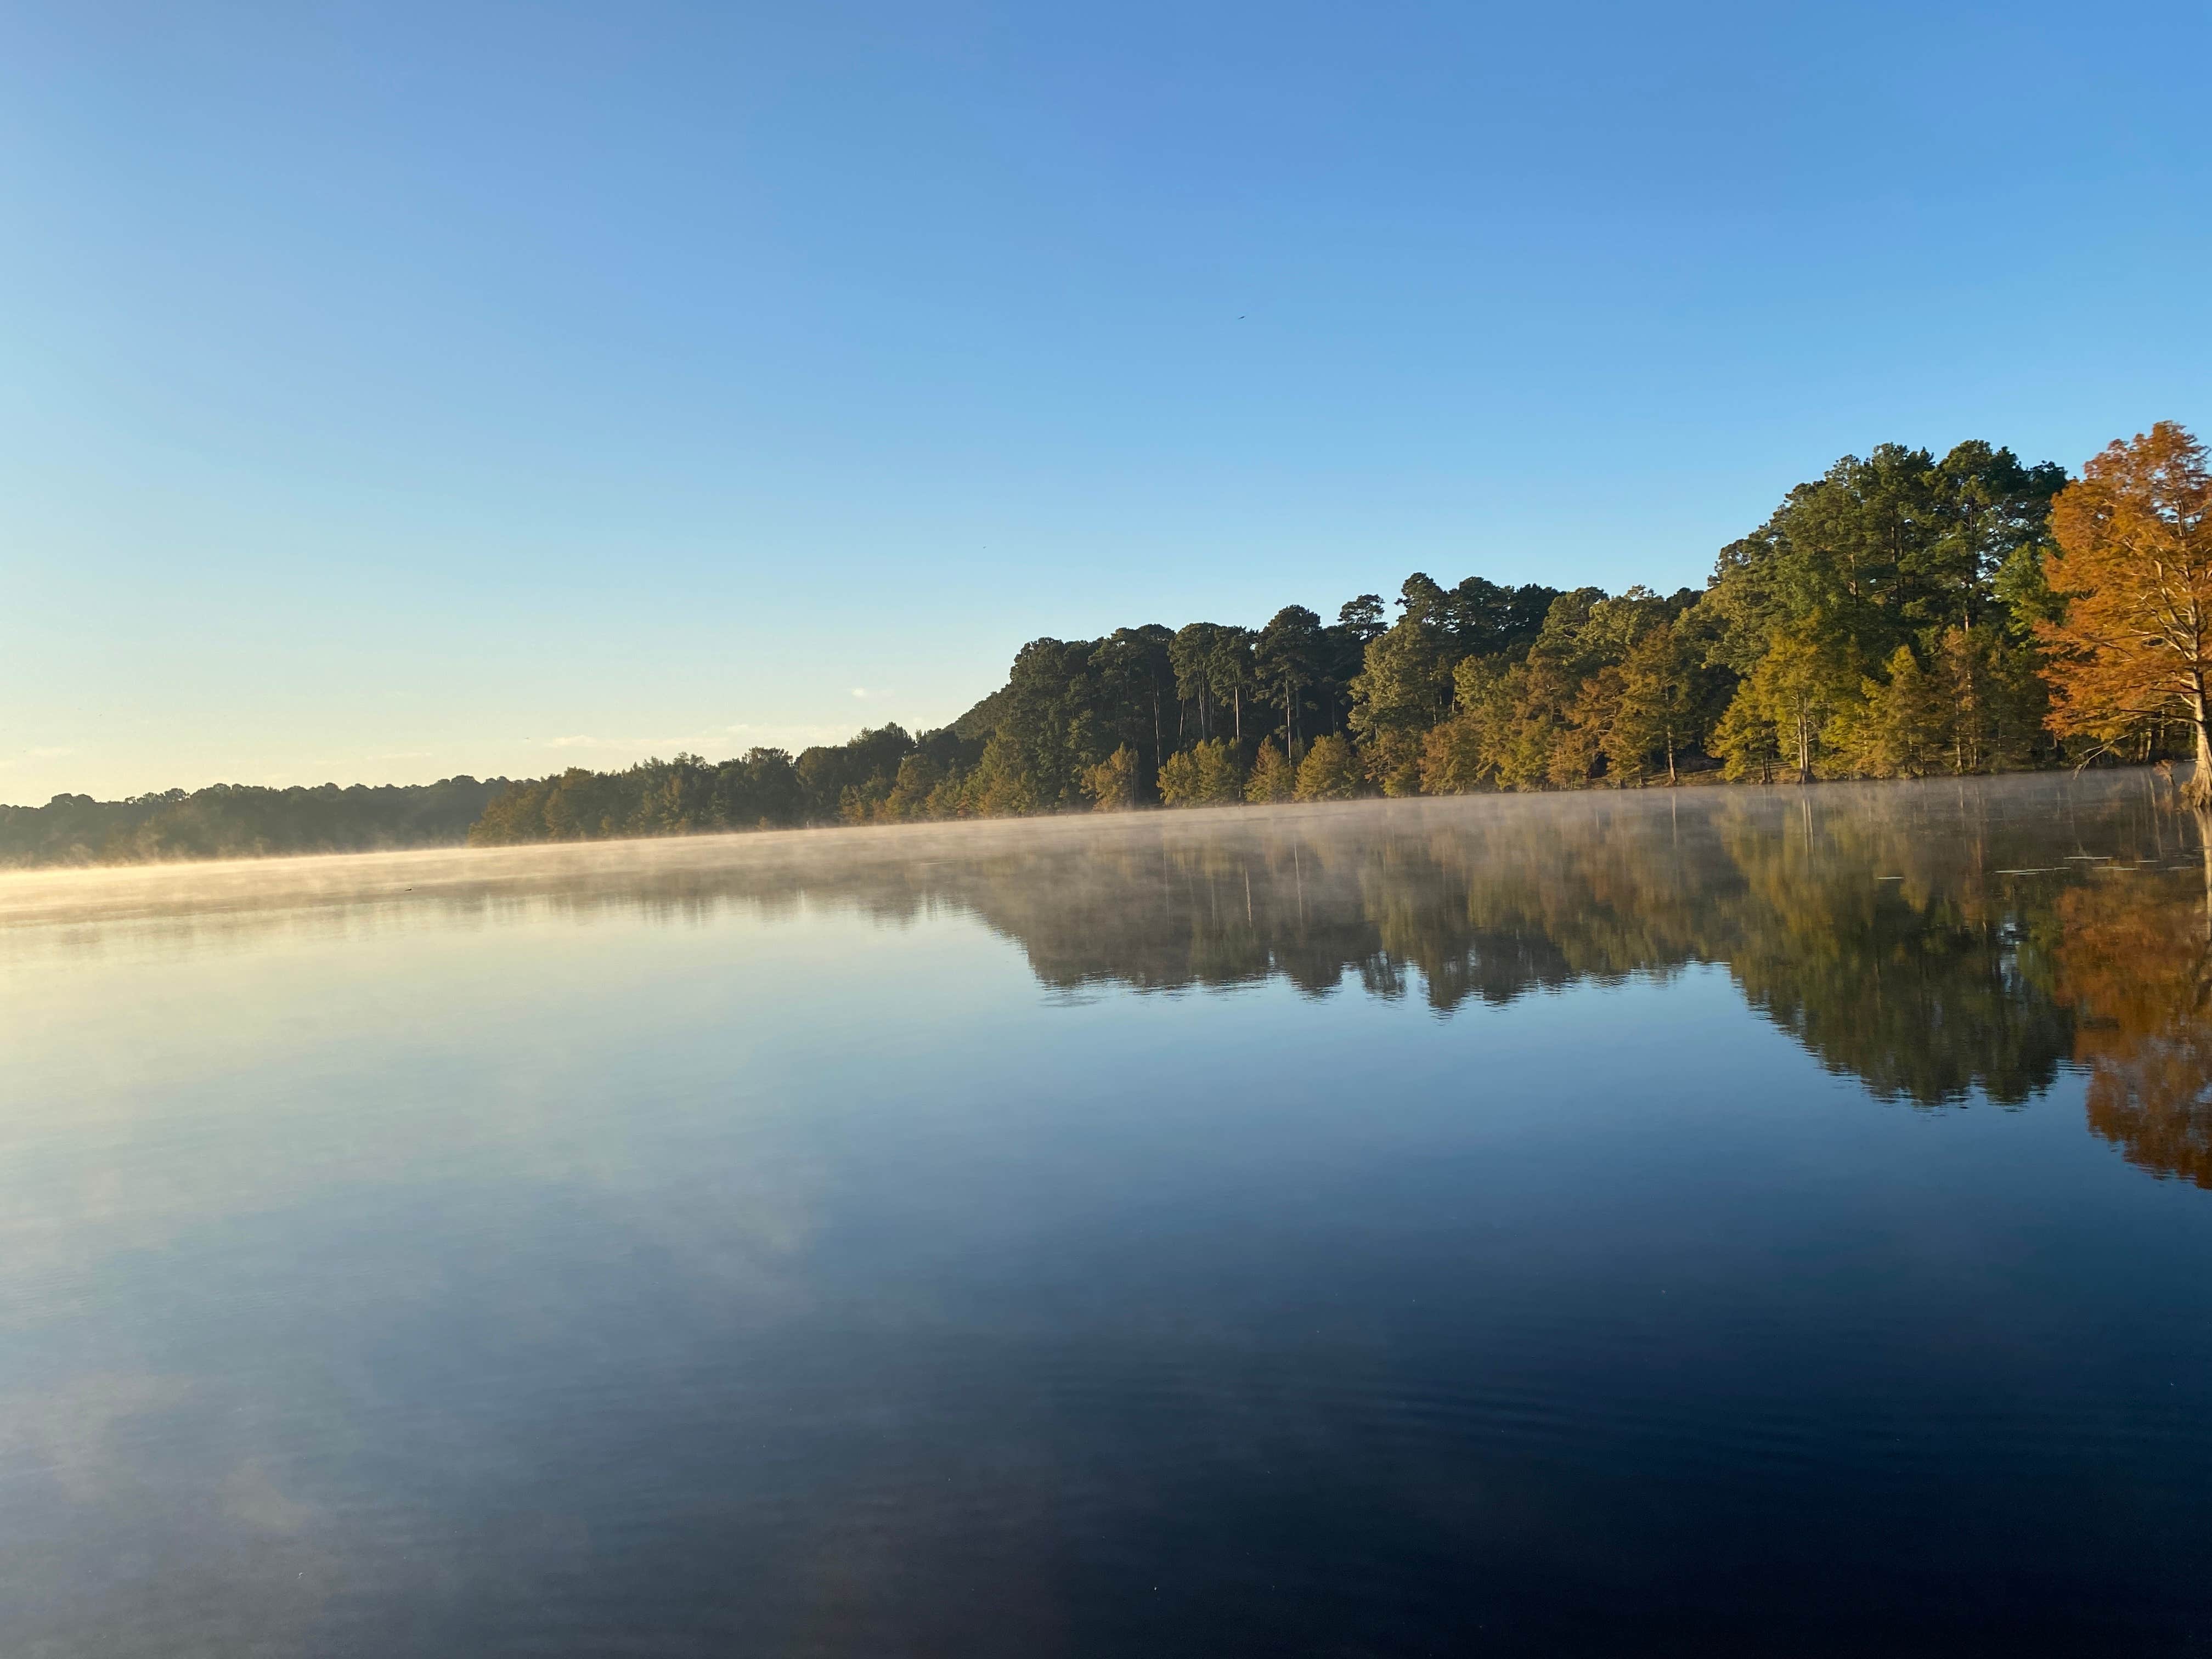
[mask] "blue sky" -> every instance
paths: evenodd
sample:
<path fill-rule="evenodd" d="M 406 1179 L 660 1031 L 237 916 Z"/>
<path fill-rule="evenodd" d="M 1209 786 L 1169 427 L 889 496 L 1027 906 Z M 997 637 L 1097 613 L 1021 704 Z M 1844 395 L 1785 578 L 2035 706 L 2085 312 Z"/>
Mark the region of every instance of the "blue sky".
<path fill-rule="evenodd" d="M 1202 5 L 109 6 L 31 1 L 0 18 L 0 800 L 240 782 L 404 781 L 842 738 L 860 723 L 941 724 L 996 684 L 1021 641 L 1141 622 L 1242 621 L 1395 586 L 1407 573 L 1666 587 L 1703 580 L 1715 550 L 1841 453 L 1982 436 L 2069 465 L 2160 417 L 2204 427 L 2212 138 L 2200 79 L 2212 28 L 2202 7 Z"/>

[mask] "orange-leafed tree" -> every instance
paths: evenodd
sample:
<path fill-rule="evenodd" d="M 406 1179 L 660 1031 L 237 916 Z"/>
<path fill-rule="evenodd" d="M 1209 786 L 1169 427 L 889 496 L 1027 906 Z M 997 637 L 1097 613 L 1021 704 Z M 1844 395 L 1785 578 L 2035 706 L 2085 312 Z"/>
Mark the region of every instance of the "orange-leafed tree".
<path fill-rule="evenodd" d="M 2179 719 L 2193 728 L 2197 765 L 2187 790 L 2196 805 L 2212 803 L 2212 737 L 2207 737 L 2208 696 L 2212 696 L 2212 483 L 2205 447 L 2178 423 L 2161 422 L 2148 434 L 2108 446 L 2054 502 L 2051 529 L 2058 547 L 2046 565 L 2050 586 L 2067 600 L 2063 617 L 2036 625 L 2048 655 L 2053 700 L 2048 724 L 2060 736 L 2088 736 L 2109 744 L 2149 721 Z"/>

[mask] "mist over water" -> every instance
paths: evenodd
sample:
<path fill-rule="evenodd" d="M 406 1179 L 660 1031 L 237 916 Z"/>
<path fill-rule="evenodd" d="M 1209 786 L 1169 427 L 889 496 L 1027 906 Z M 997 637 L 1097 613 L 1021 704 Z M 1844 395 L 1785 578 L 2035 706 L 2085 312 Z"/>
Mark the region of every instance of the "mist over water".
<path fill-rule="evenodd" d="M 2190 1651 L 2212 1614 L 2201 1562 L 2212 1498 L 2212 1081 L 2205 866 L 2196 824 L 2129 773 L 1917 786 L 1577 793 L 0 877 L 0 1652 L 46 1656 L 1637 1652 Z"/>

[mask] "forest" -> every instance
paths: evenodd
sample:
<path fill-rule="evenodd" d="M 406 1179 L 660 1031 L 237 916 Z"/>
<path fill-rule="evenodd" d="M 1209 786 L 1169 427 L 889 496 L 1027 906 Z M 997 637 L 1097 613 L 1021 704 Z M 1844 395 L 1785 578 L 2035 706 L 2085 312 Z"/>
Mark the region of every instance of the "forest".
<path fill-rule="evenodd" d="M 507 789 L 508 779 L 459 776 L 424 786 L 270 787 L 219 785 L 191 793 L 177 790 L 103 803 L 86 795 L 59 794 L 43 807 L 0 805 L 0 867 L 249 857 L 283 854 L 340 853 L 461 843 L 489 803 Z"/>
<path fill-rule="evenodd" d="M 1986 774 L 2106 761 L 2194 757 L 2193 799 L 2212 787 L 2206 704 L 2212 678 L 2212 478 L 2203 447 L 2179 426 L 2163 423 L 2090 459 L 2080 477 L 1978 440 L 1944 453 L 1886 443 L 1790 490 L 1763 524 L 1720 550 L 1706 585 L 1664 593 L 1407 576 L 1392 601 L 1361 592 L 1323 616 L 1293 603 L 1256 628 L 1218 622 L 1128 626 L 1093 640 L 1037 639 L 1019 649 L 1004 684 L 948 726 L 915 735 L 894 723 L 796 754 L 766 747 L 718 762 L 684 753 L 606 773 L 577 768 L 536 780 L 454 778 L 414 788 L 210 789 L 105 803 L 62 795 L 44 807 L 0 807 L 0 864 L 83 863 L 453 844 L 490 845 L 1099 811 L 1468 793 Z"/>
<path fill-rule="evenodd" d="M 1019 651 L 1005 684 L 948 728 L 915 736 L 893 725 L 794 757 L 765 749 L 716 765 L 688 755 L 608 775 L 581 770 L 509 787 L 471 833 L 479 844 L 834 823 L 866 823 L 1096 810 L 1684 784 L 1983 774 L 2110 759 L 2151 760 L 2174 750 L 2192 712 L 2171 688 L 2069 702 L 2063 668 L 2094 654 L 2095 642 L 2065 636 L 2071 589 L 2053 586 L 2063 518 L 2054 503 L 2081 495 L 2118 466 L 2109 450 L 2075 489 L 2060 465 L 2024 465 L 2010 449 L 1969 441 L 1943 454 L 1887 443 L 1790 490 L 1764 524 L 1723 548 L 1703 589 L 1603 591 L 1409 575 L 1391 604 L 1370 592 L 1345 600 L 1331 620 L 1292 604 L 1257 629 L 1222 623 L 1127 626 L 1097 640 L 1036 639 Z M 2202 474 L 2203 453 L 2180 428 L 2162 426 L 2136 446 L 2160 441 Z"/>

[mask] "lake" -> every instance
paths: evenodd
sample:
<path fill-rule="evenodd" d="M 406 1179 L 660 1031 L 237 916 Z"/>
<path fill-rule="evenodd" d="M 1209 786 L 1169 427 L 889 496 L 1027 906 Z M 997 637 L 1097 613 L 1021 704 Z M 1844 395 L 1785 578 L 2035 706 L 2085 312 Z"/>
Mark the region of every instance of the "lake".
<path fill-rule="evenodd" d="M 55 1659 L 194 1656 L 2198 1653 L 2212 1638 L 2212 1079 L 2206 860 L 2197 827 L 2130 771 L 1984 782 L 1492 798 L 0 877 L 0 1653 Z"/>

